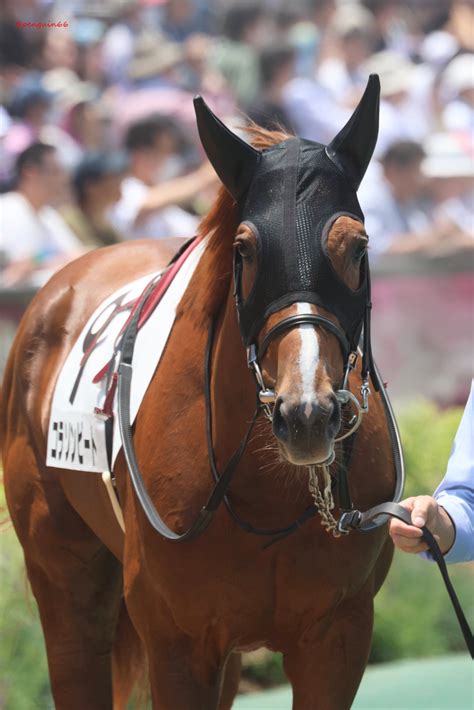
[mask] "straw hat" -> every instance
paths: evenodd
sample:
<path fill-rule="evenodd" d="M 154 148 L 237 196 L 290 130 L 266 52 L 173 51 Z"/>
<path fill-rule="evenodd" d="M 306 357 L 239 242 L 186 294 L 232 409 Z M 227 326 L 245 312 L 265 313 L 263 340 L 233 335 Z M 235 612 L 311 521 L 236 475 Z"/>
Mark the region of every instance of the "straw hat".
<path fill-rule="evenodd" d="M 180 63 L 184 57 L 183 51 L 179 45 L 169 40 L 157 32 L 145 32 L 137 38 L 135 48 L 134 57 L 129 67 L 128 74 L 129 78 L 135 80 L 150 78 L 162 74 Z"/>
<path fill-rule="evenodd" d="M 98 98 L 100 92 L 97 86 L 91 82 L 81 80 L 75 72 L 66 68 L 56 68 L 45 73 L 42 79 L 42 83 L 46 90 L 53 93 L 58 106 L 63 112 L 67 112 L 74 107 L 82 103 L 86 103 L 94 100 Z"/>

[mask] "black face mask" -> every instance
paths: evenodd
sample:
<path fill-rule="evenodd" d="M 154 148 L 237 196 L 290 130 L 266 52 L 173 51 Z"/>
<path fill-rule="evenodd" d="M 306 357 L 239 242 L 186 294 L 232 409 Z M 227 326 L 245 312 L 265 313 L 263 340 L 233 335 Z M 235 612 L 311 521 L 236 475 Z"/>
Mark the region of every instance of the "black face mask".
<path fill-rule="evenodd" d="M 309 302 L 324 308 L 336 316 L 353 349 L 357 346 L 369 297 L 369 278 L 367 257 L 363 257 L 361 285 L 356 291 L 349 289 L 338 277 L 326 252 L 327 233 L 338 216 L 346 215 L 363 222 L 363 216 L 356 193 L 375 147 L 378 129 L 379 78 L 372 75 L 359 105 L 348 123 L 328 147 L 310 141 L 292 138 L 262 151 L 257 151 L 233 134 L 215 117 L 201 98 L 194 99 L 200 136 L 207 154 L 223 183 L 236 200 L 241 222 L 247 222 L 257 237 L 257 275 L 251 292 L 244 302 L 241 292 L 242 259 L 237 252 L 234 258 L 235 287 L 241 332 L 245 345 L 253 344 L 268 316 L 296 302 Z"/>

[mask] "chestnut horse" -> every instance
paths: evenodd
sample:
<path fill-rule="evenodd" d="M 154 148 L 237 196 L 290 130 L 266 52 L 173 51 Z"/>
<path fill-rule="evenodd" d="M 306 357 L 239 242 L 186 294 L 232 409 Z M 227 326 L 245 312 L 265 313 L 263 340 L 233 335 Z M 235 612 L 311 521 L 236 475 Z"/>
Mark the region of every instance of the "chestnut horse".
<path fill-rule="evenodd" d="M 20 325 L 5 372 L 1 421 L 2 445 L 7 502 L 24 554 L 28 575 L 39 609 L 45 639 L 53 697 L 58 710 L 124 708 L 140 673 L 148 676 L 153 704 L 157 710 L 224 710 L 232 706 L 240 675 L 240 651 L 264 646 L 283 653 L 284 667 L 293 688 L 295 710 L 343 710 L 351 706 L 367 662 L 372 637 L 374 597 L 388 572 L 393 552 L 386 525 L 368 533 L 331 537 L 314 516 L 293 534 L 264 549 L 261 538 L 241 530 L 222 505 L 203 535 L 177 545 L 154 532 L 135 496 L 121 451 L 114 470 L 125 523 L 125 535 L 118 524 L 99 475 L 46 467 L 46 439 L 52 395 L 60 368 L 92 313 L 105 298 L 130 281 L 166 266 L 176 244 L 144 241 L 117 245 L 89 253 L 57 273 L 34 299 Z M 242 218 L 229 191 L 222 188 L 215 204 L 199 230 L 207 246 L 180 304 L 171 336 L 135 421 L 134 445 L 148 492 L 167 525 L 179 533 L 190 526 L 210 494 L 211 481 L 206 441 L 203 371 L 210 318 L 216 321 L 212 363 L 211 396 L 216 462 L 221 472 L 241 439 L 255 407 L 255 382 L 247 364 L 233 296 L 232 263 L 234 249 L 241 256 L 243 299 L 252 292 L 260 266 L 256 230 Z M 339 405 L 334 397 L 345 367 L 338 339 L 326 328 L 305 324 L 285 329 L 272 340 L 262 360 L 262 375 L 278 396 L 272 422 L 260 417 L 233 479 L 228 495 L 237 514 L 259 527 L 278 528 L 291 524 L 312 501 L 308 488 L 308 465 L 330 461 L 340 423 Z M 388 428 L 380 394 L 375 392 L 355 438 L 349 472 L 353 500 L 362 510 L 393 497 L 395 474 Z M 348 293 L 357 291 L 368 239 L 360 219 L 346 214 L 335 217 L 327 234 L 325 248 L 335 274 Z M 336 322 L 333 312 L 312 302 L 296 301 L 270 313 L 258 334 L 259 342 L 283 317 L 312 312 Z M 266 151 L 287 141 L 286 134 L 253 129 L 253 148 Z M 353 389 L 360 385 L 361 369 L 357 366 L 348 379 Z M 342 466 L 340 444 L 331 471 L 336 479 Z"/>

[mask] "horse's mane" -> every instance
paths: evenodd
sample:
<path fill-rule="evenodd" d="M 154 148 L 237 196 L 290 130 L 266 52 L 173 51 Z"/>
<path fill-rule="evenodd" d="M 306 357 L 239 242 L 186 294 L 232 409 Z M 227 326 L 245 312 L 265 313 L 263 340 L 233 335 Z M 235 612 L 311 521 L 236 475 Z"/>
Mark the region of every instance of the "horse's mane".
<path fill-rule="evenodd" d="M 227 296 L 229 289 L 229 283 L 232 273 L 232 249 L 234 237 L 238 226 L 237 205 L 225 188 L 221 187 L 215 202 L 198 227 L 198 235 L 207 239 L 206 253 L 181 302 L 177 315 L 192 314 L 193 323 L 199 327 L 207 327 L 209 318 L 214 316 Z M 251 138 L 251 144 L 258 149 L 264 149 L 286 140 L 290 136 L 282 130 L 267 130 L 253 123 L 244 129 Z"/>

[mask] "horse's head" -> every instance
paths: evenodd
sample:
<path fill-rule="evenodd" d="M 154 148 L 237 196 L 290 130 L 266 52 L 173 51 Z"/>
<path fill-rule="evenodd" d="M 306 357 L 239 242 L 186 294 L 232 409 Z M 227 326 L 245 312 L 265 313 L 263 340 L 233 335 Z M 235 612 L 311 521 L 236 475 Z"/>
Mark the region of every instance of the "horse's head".
<path fill-rule="evenodd" d="M 370 298 L 366 234 L 356 192 L 372 155 L 378 130 L 379 81 L 372 75 L 359 105 L 347 124 L 328 146 L 292 137 L 264 150 L 257 150 L 230 132 L 198 97 L 195 102 L 200 136 L 207 154 L 222 181 L 237 203 L 240 223 L 234 242 L 234 286 L 241 334 L 260 387 L 260 398 L 265 402 L 274 401 L 272 419 L 273 429 L 285 457 L 294 464 L 306 465 L 331 461 L 341 420 L 338 396 L 351 353 L 356 350 Z"/>

